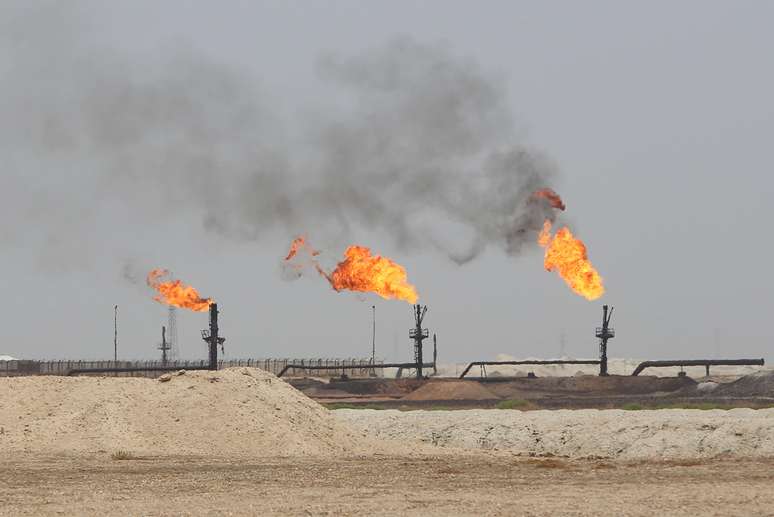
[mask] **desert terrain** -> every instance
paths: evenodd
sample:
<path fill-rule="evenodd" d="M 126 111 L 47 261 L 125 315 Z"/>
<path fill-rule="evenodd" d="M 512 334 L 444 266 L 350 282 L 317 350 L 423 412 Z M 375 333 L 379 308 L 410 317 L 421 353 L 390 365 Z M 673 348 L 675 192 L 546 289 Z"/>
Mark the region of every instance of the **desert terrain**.
<path fill-rule="evenodd" d="M 408 454 L 397 456 L 343 457 L 339 458 L 257 457 L 240 458 L 198 457 L 150 457 L 114 462 L 106 455 L 69 457 L 29 455 L 4 456 L 0 477 L 1 515 L 467 515 L 740 515 L 771 515 L 774 511 L 774 463 L 771 459 L 619 462 L 546 458 L 534 459 L 485 454 L 433 455 Z"/>
<path fill-rule="evenodd" d="M 256 369 L 240 368 L 209 372 L 177 372 L 157 379 L 86 377 L 21 377 L 0 379 L 0 481 L 1 515 L 451 515 L 763 515 L 774 513 L 774 409 L 554 410 L 487 409 L 421 410 L 327 409 L 280 379 Z M 739 379 L 759 386 L 767 385 L 768 374 Z M 435 390 L 439 387 L 420 383 L 412 392 Z M 483 395 L 478 386 L 462 391 Z"/>

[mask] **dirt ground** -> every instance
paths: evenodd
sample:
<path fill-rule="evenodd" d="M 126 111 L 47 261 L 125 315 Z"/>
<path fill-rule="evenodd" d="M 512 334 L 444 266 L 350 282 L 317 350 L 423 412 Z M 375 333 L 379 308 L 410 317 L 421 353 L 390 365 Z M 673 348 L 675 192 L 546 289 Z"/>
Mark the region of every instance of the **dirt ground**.
<path fill-rule="evenodd" d="M 668 462 L 639 462 L 575 461 L 556 459 L 527 459 L 488 454 L 321 459 L 236 459 L 180 457 L 113 460 L 107 455 L 75 457 L 14 454 L 0 460 L 0 515 L 331 515 L 724 515 L 774 515 L 774 460 L 723 460 Z"/>
<path fill-rule="evenodd" d="M 622 410 L 540 410 L 530 411 L 485 409 L 448 411 L 408 411 L 361 409 L 340 409 L 332 412 L 346 427 L 359 431 L 377 443 L 394 444 L 392 450 L 401 455 L 398 445 L 425 444 L 449 451 L 498 451 L 526 457 L 548 456 L 578 459 L 603 458 L 619 461 L 730 458 L 774 458 L 774 409 L 737 408 L 729 410 L 674 409 L 630 411 Z"/>
<path fill-rule="evenodd" d="M 241 368 L 209 372 L 187 372 L 161 379 L 41 378 L 0 379 L 0 516 L 9 515 L 617 515 L 774 515 L 774 409 L 621 411 L 617 410 L 559 410 L 380 411 L 343 409 L 330 412 L 274 376 L 252 369 Z M 373 392 L 384 396 L 381 383 Z"/>

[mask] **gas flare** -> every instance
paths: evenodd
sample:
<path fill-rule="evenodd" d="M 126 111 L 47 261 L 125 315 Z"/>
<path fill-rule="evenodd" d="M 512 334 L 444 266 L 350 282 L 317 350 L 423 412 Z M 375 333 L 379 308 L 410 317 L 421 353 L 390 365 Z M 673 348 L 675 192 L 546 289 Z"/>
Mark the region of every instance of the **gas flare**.
<path fill-rule="evenodd" d="M 170 271 L 163 269 L 155 269 L 147 274 L 147 284 L 159 293 L 153 300 L 180 308 L 184 308 L 199 312 L 206 312 L 213 300 L 209 298 L 202 298 L 198 293 L 196 289 L 191 286 L 183 285 L 180 280 L 169 280 L 163 278 L 170 275 Z"/>
<path fill-rule="evenodd" d="M 327 279 L 328 275 L 321 267 L 316 259 L 321 253 L 319 250 L 313 249 L 304 236 L 298 236 L 292 242 L 288 253 L 284 261 L 285 266 L 292 272 L 293 276 L 298 277 L 302 276 L 304 270 L 309 263 L 316 269 L 318 273 Z M 303 252 L 309 257 L 300 256 L 299 252 Z M 293 259 L 301 259 L 295 261 Z"/>
<path fill-rule="evenodd" d="M 565 281 L 573 291 L 589 300 L 594 300 L 602 296 L 605 291 L 602 278 L 589 261 L 587 255 L 586 247 L 582 241 L 574 237 L 567 227 L 560 228 L 555 235 L 551 237 L 551 222 L 546 220 L 538 238 L 538 243 L 545 248 L 544 266 L 547 271 L 556 271 Z"/>
<path fill-rule="evenodd" d="M 304 236 L 298 236 L 292 241 L 291 246 L 287 255 L 284 261 L 289 261 L 293 259 L 298 253 L 301 250 L 307 251 L 311 257 L 319 256 L 320 252 L 311 248 Z"/>
<path fill-rule="evenodd" d="M 362 246 L 350 246 L 345 252 L 345 257 L 331 273 L 326 272 L 315 258 L 322 252 L 313 249 L 302 235 L 292 241 L 289 251 L 285 259 L 285 263 L 300 277 L 305 267 L 311 264 L 317 272 L 327 280 L 336 291 L 347 290 L 363 292 L 372 292 L 386 299 L 400 299 L 413 304 L 417 301 L 418 297 L 415 287 L 408 282 L 405 268 L 385 257 L 371 255 L 370 249 Z M 308 255 L 308 259 L 300 252 L 304 252 Z"/>
<path fill-rule="evenodd" d="M 418 297 L 415 287 L 408 282 L 405 268 L 387 258 L 372 254 L 369 248 L 361 246 L 350 246 L 345 252 L 345 260 L 339 263 L 336 269 L 327 277 L 333 288 L 338 291 L 344 289 L 365 292 L 373 292 L 386 299 L 399 299 L 413 304 L 417 301 Z"/>
<path fill-rule="evenodd" d="M 551 207 L 564 211 L 566 208 L 566 206 L 559 195 L 555 191 L 550 188 L 544 188 L 537 191 L 532 194 L 532 198 L 537 199 L 543 199 L 547 200 Z"/>
<path fill-rule="evenodd" d="M 546 219 L 544 222 L 543 227 L 538 237 L 538 243 L 541 247 L 545 248 L 550 243 L 551 239 L 551 229 L 552 225 L 550 220 Z"/>

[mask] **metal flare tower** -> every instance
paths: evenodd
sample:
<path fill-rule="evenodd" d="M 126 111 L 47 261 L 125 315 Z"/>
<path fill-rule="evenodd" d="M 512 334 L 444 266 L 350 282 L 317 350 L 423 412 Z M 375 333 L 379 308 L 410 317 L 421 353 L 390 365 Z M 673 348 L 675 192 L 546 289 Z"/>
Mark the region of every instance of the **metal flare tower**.
<path fill-rule="evenodd" d="M 607 343 L 608 339 L 615 337 L 615 331 L 609 324 L 614 308 L 611 307 L 608 313 L 608 305 L 603 305 L 603 310 L 602 327 L 596 327 L 595 336 L 600 339 L 600 376 L 608 376 L 608 372 Z"/>
<path fill-rule="evenodd" d="M 168 311 L 167 334 L 167 342 L 170 347 L 170 355 L 172 360 L 180 359 L 181 355 L 178 340 L 176 314 L 176 308 L 173 306 L 169 306 Z"/>
<path fill-rule="evenodd" d="M 216 303 L 210 304 L 210 320 L 209 329 L 201 330 L 202 338 L 209 345 L 209 370 L 218 370 L 218 353 L 217 348 L 219 344 L 221 347 L 221 351 L 223 351 L 223 344 L 225 341 L 225 337 L 219 337 L 218 316 L 218 310 Z"/>
<path fill-rule="evenodd" d="M 158 348 L 162 353 L 162 366 L 167 366 L 168 358 L 168 353 L 171 349 L 171 345 L 166 338 L 166 327 L 162 326 L 162 341 Z"/>
<path fill-rule="evenodd" d="M 414 359 L 416 367 L 416 375 L 417 379 L 423 378 L 423 340 L 429 337 L 429 332 L 427 328 L 422 328 L 422 324 L 427 311 L 427 306 L 422 307 L 422 306 L 418 304 L 413 307 L 415 322 L 415 327 L 409 330 L 409 337 L 414 340 Z"/>

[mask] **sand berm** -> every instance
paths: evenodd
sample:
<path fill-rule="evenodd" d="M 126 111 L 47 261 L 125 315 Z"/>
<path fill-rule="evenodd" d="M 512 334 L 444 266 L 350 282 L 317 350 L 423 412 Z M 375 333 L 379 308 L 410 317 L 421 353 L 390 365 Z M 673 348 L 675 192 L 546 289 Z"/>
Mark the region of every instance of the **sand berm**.
<path fill-rule="evenodd" d="M 37 453 L 96 453 L 123 450 L 136 455 L 212 455 L 319 456 L 339 454 L 357 454 L 373 451 L 376 444 L 352 427 L 340 422 L 327 410 L 272 374 L 253 368 L 237 368 L 218 371 L 190 371 L 165 377 L 166 382 L 142 378 L 76 377 L 37 376 L 0 379 L 0 452 L 25 451 Z"/>
<path fill-rule="evenodd" d="M 125 451 L 136 456 L 233 456 L 268 457 L 401 455 L 470 453 L 579 458 L 646 459 L 736 457 L 774 457 L 774 409 L 620 411 L 616 410 L 558 410 L 554 411 L 482 410 L 439 411 L 349 410 L 329 411 L 273 375 L 250 367 L 215 371 L 192 371 L 167 375 L 159 380 L 140 378 L 30 376 L 0 379 L 0 453 L 67 454 L 84 455 Z"/>

